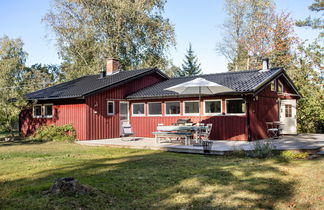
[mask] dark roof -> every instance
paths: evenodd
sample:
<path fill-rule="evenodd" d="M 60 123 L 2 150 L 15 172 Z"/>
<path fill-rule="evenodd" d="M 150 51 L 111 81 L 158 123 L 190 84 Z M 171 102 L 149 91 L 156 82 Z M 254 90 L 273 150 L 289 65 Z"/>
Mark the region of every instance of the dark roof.
<path fill-rule="evenodd" d="M 70 81 L 53 86 L 30 93 L 26 95 L 26 99 L 36 99 L 40 100 L 51 99 L 74 98 L 82 97 L 106 88 L 113 87 L 116 85 L 123 84 L 123 83 L 155 72 L 167 78 L 162 72 L 155 68 L 148 68 L 146 69 L 135 70 L 127 71 L 122 71 L 107 76 L 103 78 L 100 78 L 99 74 L 95 75 L 84 76 Z"/>
<path fill-rule="evenodd" d="M 219 73 L 204 75 L 184 77 L 173 78 L 153 85 L 149 87 L 143 89 L 128 96 L 127 99 L 153 98 L 158 97 L 176 97 L 180 95 L 172 91 L 164 90 L 167 88 L 189 81 L 199 77 L 219 84 L 234 90 L 234 91 L 226 93 L 228 94 L 231 93 L 239 94 L 237 93 L 247 93 L 254 92 L 264 84 L 272 79 L 282 72 L 283 72 L 283 68 L 273 68 L 267 71 L 253 70 Z"/>

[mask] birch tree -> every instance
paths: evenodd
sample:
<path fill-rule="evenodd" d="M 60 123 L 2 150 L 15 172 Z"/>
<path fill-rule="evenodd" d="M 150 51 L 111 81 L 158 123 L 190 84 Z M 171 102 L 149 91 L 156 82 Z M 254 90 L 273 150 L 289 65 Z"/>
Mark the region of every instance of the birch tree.
<path fill-rule="evenodd" d="M 89 74 L 98 73 L 103 66 L 105 59 L 111 57 L 115 58 L 119 60 L 123 69 L 127 70 L 135 68 L 153 66 L 164 68 L 168 62 L 168 48 L 175 45 L 174 30 L 173 25 L 163 15 L 166 0 L 156 0 L 152 1 L 142 0 L 131 1 L 109 0 L 54 0 L 52 8 L 45 16 L 43 20 L 55 34 L 60 57 L 63 59 L 62 69 L 66 74 L 67 80 Z"/>

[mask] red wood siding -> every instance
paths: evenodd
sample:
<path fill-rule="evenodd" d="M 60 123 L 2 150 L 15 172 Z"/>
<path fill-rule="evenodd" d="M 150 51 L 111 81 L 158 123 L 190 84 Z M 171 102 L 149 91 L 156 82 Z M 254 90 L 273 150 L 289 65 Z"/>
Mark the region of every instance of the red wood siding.
<path fill-rule="evenodd" d="M 119 101 L 123 100 L 126 96 L 143 88 L 164 80 L 161 76 L 156 74 L 152 74 L 118 87 L 106 91 L 101 93 L 90 96 L 86 98 L 86 102 L 87 110 L 86 108 L 87 122 L 87 139 L 96 139 L 115 138 L 120 136 L 119 106 Z M 111 116 L 107 116 L 107 100 L 111 100 L 115 101 L 115 115 Z"/>
<path fill-rule="evenodd" d="M 86 106 L 84 103 L 78 104 L 53 104 L 53 118 L 33 118 L 32 113 L 32 109 L 27 109 L 21 112 L 20 117 L 20 131 L 23 136 L 28 136 L 34 133 L 36 129 L 40 126 L 45 125 L 49 125 L 54 124 L 60 126 L 60 125 L 71 124 L 76 129 L 77 133 L 77 139 L 81 140 L 86 138 L 86 110 Z"/>
<path fill-rule="evenodd" d="M 267 131 L 266 122 L 279 121 L 279 103 L 278 105 L 280 99 L 286 99 L 297 98 L 297 96 L 292 96 L 279 94 L 276 92 L 271 90 L 270 84 L 268 84 L 254 99 L 250 99 L 249 101 L 251 105 L 249 110 L 250 114 L 250 120 L 251 134 L 252 140 L 262 139 L 267 138 Z M 283 92 L 290 94 L 296 94 L 288 84 L 283 76 L 282 76 L 277 79 L 282 83 L 284 87 Z"/>
<path fill-rule="evenodd" d="M 152 132 L 156 131 L 157 124 L 161 123 L 165 125 L 171 125 L 179 119 L 184 119 L 190 118 L 192 122 L 199 122 L 199 116 L 187 116 L 183 114 L 183 101 L 192 100 L 197 100 L 197 98 L 183 98 L 179 99 L 170 99 L 158 100 L 136 101 L 132 101 L 132 103 L 138 103 L 145 102 L 145 110 L 146 116 L 132 116 L 131 114 L 130 120 L 133 130 L 136 136 L 141 137 L 153 137 Z M 216 140 L 247 140 L 247 122 L 246 115 L 227 115 L 226 116 L 224 112 L 223 115 L 211 116 L 203 116 L 203 99 L 212 99 L 208 96 L 207 98 L 203 98 L 200 104 L 201 118 L 201 123 L 212 123 L 213 126 L 210 138 Z M 164 101 L 180 101 L 180 116 L 165 116 L 165 106 Z M 162 102 L 162 116 L 148 116 L 147 102 L 154 102 L 152 101 Z M 222 99 L 222 111 L 225 112 L 225 97 L 219 98 L 212 98 L 215 99 Z M 131 105 L 129 109 L 132 109 Z"/>

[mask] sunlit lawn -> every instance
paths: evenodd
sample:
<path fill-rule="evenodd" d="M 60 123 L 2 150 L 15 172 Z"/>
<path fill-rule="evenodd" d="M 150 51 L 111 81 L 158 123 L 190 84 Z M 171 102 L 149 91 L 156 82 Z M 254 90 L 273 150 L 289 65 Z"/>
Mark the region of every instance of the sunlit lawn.
<path fill-rule="evenodd" d="M 17 144 L 7 143 L 0 143 L 0 209 L 127 209 L 212 209 L 216 208 L 225 209 L 274 209 L 324 209 L 324 159 L 320 158 L 313 160 L 302 160 L 286 162 L 275 158 L 266 160 L 246 158 L 194 155 L 145 150 L 123 149 L 100 147 L 88 147 L 70 143 Z M 56 178 L 73 176 L 83 184 L 93 187 L 101 192 L 95 196 L 91 195 L 63 196 L 55 195 L 42 195 L 43 191 L 48 189 Z"/>

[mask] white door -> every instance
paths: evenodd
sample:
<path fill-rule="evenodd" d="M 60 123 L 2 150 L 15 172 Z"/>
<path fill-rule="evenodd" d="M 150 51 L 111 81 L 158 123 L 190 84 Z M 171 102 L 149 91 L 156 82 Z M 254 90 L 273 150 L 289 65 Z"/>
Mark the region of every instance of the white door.
<path fill-rule="evenodd" d="M 283 129 L 282 133 L 285 134 L 297 134 L 297 128 L 296 109 L 296 99 L 288 99 L 286 100 L 281 100 L 280 103 L 280 121 L 283 125 L 282 127 Z"/>
<path fill-rule="evenodd" d="M 129 124 L 129 103 L 124 101 L 120 101 L 119 104 L 119 110 L 120 126 L 120 134 L 122 134 L 122 125 L 125 123 Z"/>

